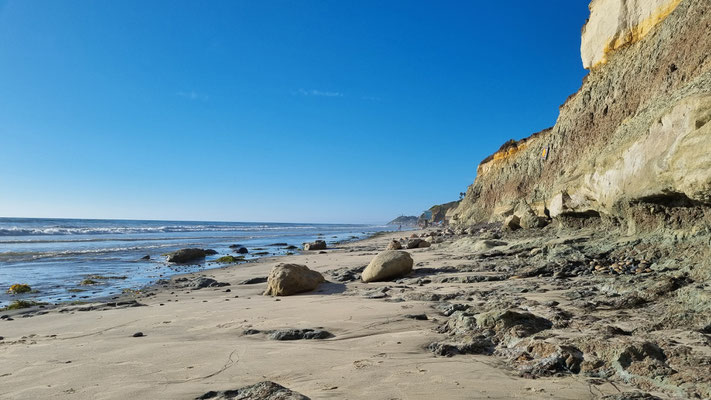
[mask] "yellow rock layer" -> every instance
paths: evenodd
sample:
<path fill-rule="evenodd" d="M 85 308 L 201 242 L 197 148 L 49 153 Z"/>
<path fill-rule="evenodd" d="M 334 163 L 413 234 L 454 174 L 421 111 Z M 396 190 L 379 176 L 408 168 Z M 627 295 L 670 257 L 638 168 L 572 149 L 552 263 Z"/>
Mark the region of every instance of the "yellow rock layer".
<path fill-rule="evenodd" d="M 495 162 L 502 161 L 510 158 L 524 149 L 529 145 L 526 141 L 522 141 L 513 146 L 501 151 L 494 153 L 493 158 L 488 162 L 479 166 L 477 170 L 477 175 L 482 175 L 486 173 L 491 167 Z"/>
<path fill-rule="evenodd" d="M 610 53 L 626 45 L 635 43 L 644 38 L 655 26 L 661 22 L 675 10 L 682 0 L 675 0 L 670 3 L 660 7 L 656 10 L 650 16 L 634 26 L 614 37 L 607 43 L 604 49 L 604 55 L 602 59 L 592 67 L 593 69 L 607 62 Z"/>

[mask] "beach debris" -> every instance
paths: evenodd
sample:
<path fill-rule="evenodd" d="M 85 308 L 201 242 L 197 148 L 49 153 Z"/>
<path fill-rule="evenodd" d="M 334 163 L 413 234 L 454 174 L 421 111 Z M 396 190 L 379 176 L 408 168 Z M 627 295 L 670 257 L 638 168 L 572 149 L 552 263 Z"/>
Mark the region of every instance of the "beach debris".
<path fill-rule="evenodd" d="M 11 295 L 28 293 L 32 291 L 31 287 L 27 284 L 14 284 L 10 286 L 10 287 L 7 291 L 8 294 L 13 294 Z"/>
<path fill-rule="evenodd" d="M 305 251 L 324 250 L 327 248 L 327 243 L 323 240 L 316 240 L 316 241 L 308 243 L 304 243 L 304 249 Z"/>
<path fill-rule="evenodd" d="M 177 263 L 187 263 L 205 258 L 206 254 L 205 249 L 193 248 L 185 248 L 172 253 L 168 254 L 167 259 L 168 262 Z"/>
<path fill-rule="evenodd" d="M 402 244 L 397 240 L 392 240 L 388 245 L 387 250 L 398 250 L 402 249 Z"/>
<path fill-rule="evenodd" d="M 282 263 L 273 267 L 268 277 L 267 284 L 267 288 L 263 295 L 280 296 L 286 296 L 314 290 L 326 280 L 320 272 L 310 270 L 307 266 L 298 264 L 290 264 Z"/>
<path fill-rule="evenodd" d="M 375 257 L 364 270 L 362 274 L 362 278 L 363 282 L 369 282 L 389 280 L 402 277 L 410 273 L 413 268 L 413 260 L 408 252 L 396 250 L 386 250 Z"/>
<path fill-rule="evenodd" d="M 250 386 L 232 390 L 220 391 L 210 391 L 196 398 L 196 400 L 309 400 L 309 398 L 299 393 L 293 391 L 271 381 L 263 381 Z"/>
<path fill-rule="evenodd" d="M 36 306 L 42 306 L 47 303 L 43 303 L 31 300 L 18 300 L 14 301 L 4 308 L 0 309 L 0 311 L 15 310 L 29 308 Z M 13 320 L 9 317 L 4 319 L 7 320 Z"/>

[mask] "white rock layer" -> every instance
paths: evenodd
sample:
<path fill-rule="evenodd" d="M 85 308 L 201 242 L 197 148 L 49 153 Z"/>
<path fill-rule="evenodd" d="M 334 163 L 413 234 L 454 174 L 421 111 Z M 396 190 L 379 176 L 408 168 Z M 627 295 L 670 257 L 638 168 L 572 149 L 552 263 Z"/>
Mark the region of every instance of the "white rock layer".
<path fill-rule="evenodd" d="M 657 24 L 663 20 L 677 7 L 681 0 L 593 0 L 590 5 L 590 17 L 582 31 L 581 55 L 584 67 L 590 69 L 606 62 L 609 53 L 621 47 L 639 40 L 648 34 Z"/>

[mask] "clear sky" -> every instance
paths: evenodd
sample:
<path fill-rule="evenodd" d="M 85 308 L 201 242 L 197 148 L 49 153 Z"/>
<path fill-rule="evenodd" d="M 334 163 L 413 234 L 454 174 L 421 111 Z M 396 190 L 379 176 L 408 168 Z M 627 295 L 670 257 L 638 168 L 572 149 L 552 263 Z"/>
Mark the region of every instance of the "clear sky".
<path fill-rule="evenodd" d="M 510 138 L 520 139 L 554 124 L 560 104 L 579 88 L 584 73 L 579 54 L 581 28 L 588 15 L 587 0 L 511 1 L 256 1 L 96 0 L 0 1 L 0 216 L 360 223 L 384 222 L 400 214 L 416 215 L 433 204 L 454 200 L 474 180 L 478 163 Z"/>

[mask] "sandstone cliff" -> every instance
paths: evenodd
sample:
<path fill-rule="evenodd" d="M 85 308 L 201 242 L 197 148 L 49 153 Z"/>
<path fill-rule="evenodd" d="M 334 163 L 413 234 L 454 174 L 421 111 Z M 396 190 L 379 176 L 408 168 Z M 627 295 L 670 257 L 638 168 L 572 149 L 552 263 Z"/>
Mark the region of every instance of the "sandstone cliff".
<path fill-rule="evenodd" d="M 462 202 L 450 215 L 452 224 L 466 225 L 495 220 L 501 220 L 523 204 L 531 207 L 537 214 L 553 217 L 604 217 L 631 230 L 678 223 L 710 223 L 711 218 L 706 206 L 711 205 L 711 112 L 711 0 L 593 0 L 590 6 L 591 16 L 583 29 L 581 51 L 584 66 L 591 70 L 580 89 L 561 106 L 558 119 L 554 127 L 517 142 L 510 142 L 480 164 L 474 184 L 469 187 Z"/>

